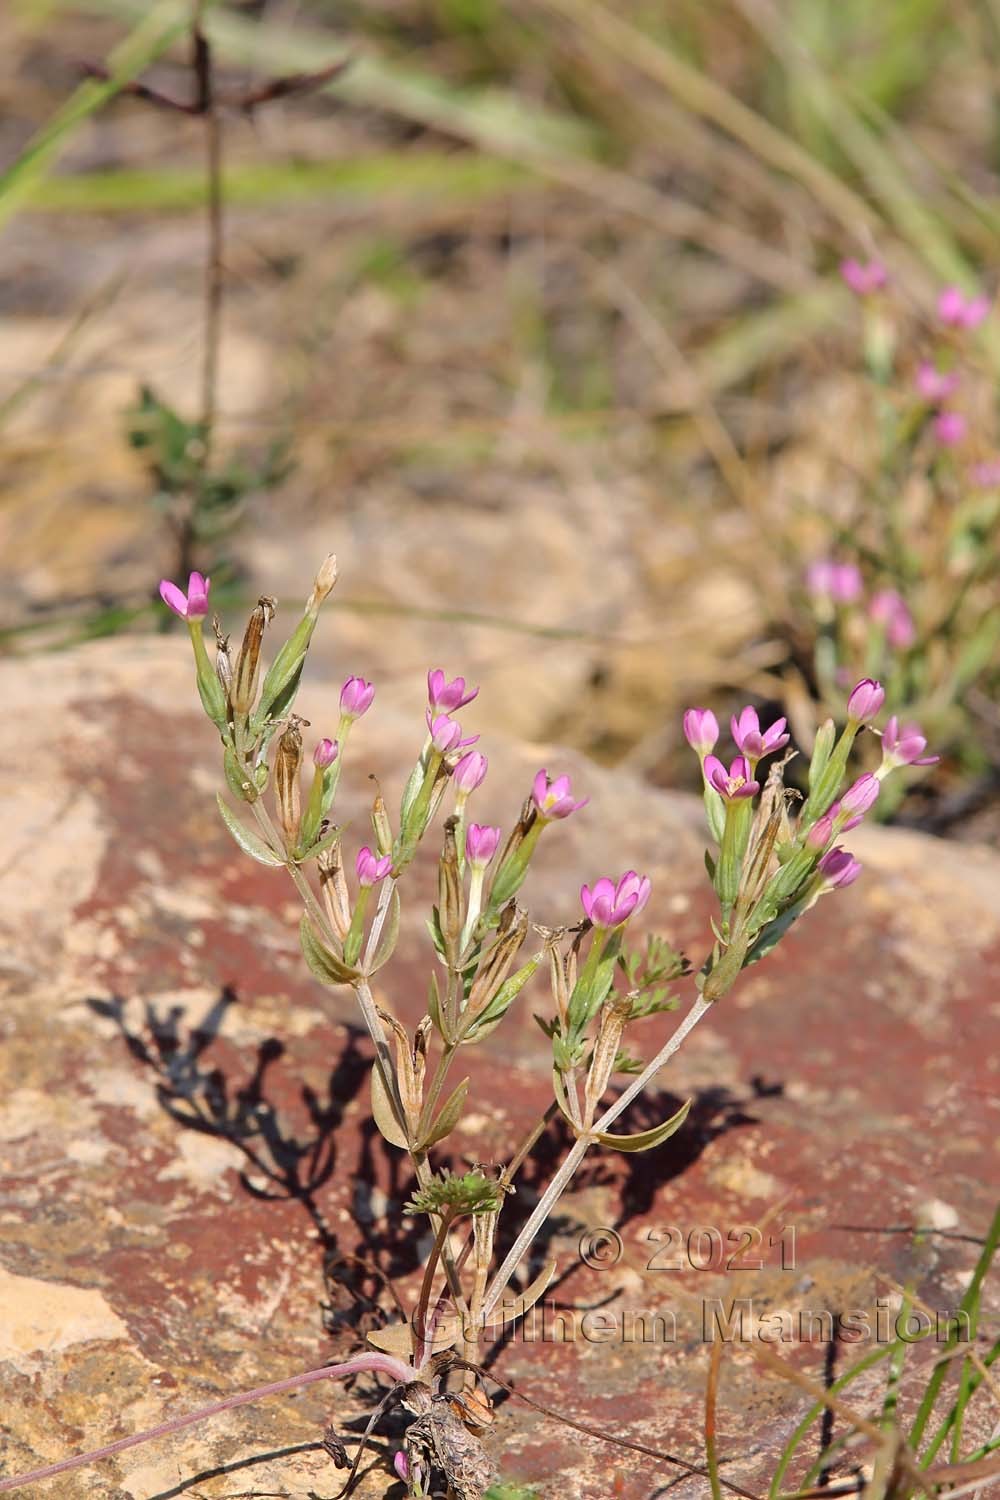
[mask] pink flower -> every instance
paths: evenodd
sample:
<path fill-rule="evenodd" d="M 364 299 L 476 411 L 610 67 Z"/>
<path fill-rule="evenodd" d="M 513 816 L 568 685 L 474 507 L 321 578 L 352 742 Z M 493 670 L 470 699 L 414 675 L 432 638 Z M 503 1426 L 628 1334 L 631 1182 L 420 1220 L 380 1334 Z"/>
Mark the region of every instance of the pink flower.
<path fill-rule="evenodd" d="M 948 409 L 942 409 L 935 416 L 932 425 L 934 435 L 939 444 L 944 447 L 955 447 L 963 441 L 968 431 L 967 419 L 962 413 Z"/>
<path fill-rule="evenodd" d="M 828 810 L 827 818 L 835 820 L 837 832 L 846 832 L 860 825 L 864 819 L 864 813 L 858 813 L 853 816 L 848 816 L 843 812 L 841 800 L 836 800 Z"/>
<path fill-rule="evenodd" d="M 371 887 L 380 882 L 389 874 L 392 866 L 392 855 L 377 857 L 368 846 L 363 846 L 359 851 L 356 858 L 356 869 L 359 882 L 362 887 Z"/>
<path fill-rule="evenodd" d="M 959 373 L 955 371 L 944 372 L 939 370 L 931 362 L 925 361 L 919 365 L 915 379 L 915 383 L 919 394 L 929 403 L 938 404 L 954 394 L 960 383 Z"/>
<path fill-rule="evenodd" d="M 843 847 L 838 846 L 825 853 L 818 863 L 818 869 L 828 886 L 832 888 L 845 888 L 855 881 L 863 868 L 860 862 Z"/>
<path fill-rule="evenodd" d="M 539 816 L 545 820 L 562 819 L 584 806 L 590 799 L 574 800 L 569 776 L 563 775 L 551 781 L 543 768 L 537 773 L 533 783 L 532 799 Z"/>
<path fill-rule="evenodd" d="M 428 708 L 426 715 L 427 724 L 433 746 L 439 753 L 444 754 L 474 744 L 479 738 L 478 734 L 463 739 L 461 726 L 446 714 L 432 718 L 431 712 Z"/>
<path fill-rule="evenodd" d="M 911 614 L 901 595 L 895 590 L 887 589 L 876 592 L 873 596 L 869 606 L 869 616 L 873 622 L 881 624 L 885 627 L 887 643 L 897 650 L 909 649 L 916 637 L 915 625 Z"/>
<path fill-rule="evenodd" d="M 468 824 L 465 847 L 466 857 L 471 864 L 485 868 L 495 855 L 499 842 L 501 830 L 496 826 Z"/>
<path fill-rule="evenodd" d="M 605 877 L 598 880 L 592 889 L 585 884 L 581 889 L 581 899 L 586 915 L 595 927 L 608 929 L 620 926 L 647 904 L 652 884 L 647 876 L 640 877 L 635 871 L 629 871 L 620 878 L 616 885 L 611 879 Z"/>
<path fill-rule="evenodd" d="M 394 1454 L 393 1461 L 393 1466 L 395 1471 L 404 1484 L 408 1484 L 409 1478 L 409 1464 L 407 1456 L 404 1450 L 400 1449 Z"/>
<path fill-rule="evenodd" d="M 186 595 L 177 585 L 166 579 L 160 581 L 159 592 L 164 603 L 180 618 L 188 621 L 204 618 L 208 613 L 210 579 L 193 570 L 189 575 L 188 590 Z"/>
<path fill-rule="evenodd" d="M 860 725 L 867 724 L 876 717 L 883 705 L 885 698 L 885 691 L 881 684 L 871 679 L 862 679 L 853 689 L 848 699 L 847 710 L 849 719 Z"/>
<path fill-rule="evenodd" d="M 743 709 L 738 717 L 731 717 L 731 730 L 734 741 L 743 755 L 754 761 L 783 747 L 788 744 L 790 736 L 785 733 L 786 719 L 781 717 L 762 734 L 756 710 L 749 706 Z"/>
<path fill-rule="evenodd" d="M 375 692 L 374 686 L 360 677 L 351 675 L 343 685 L 340 695 L 340 710 L 343 717 L 353 721 L 362 716 L 370 708 Z"/>
<path fill-rule="evenodd" d="M 428 672 L 427 678 L 429 709 L 432 716 L 437 717 L 440 713 L 452 714 L 473 700 L 478 695 L 479 687 L 467 691 L 464 677 L 457 677 L 450 682 L 446 681 L 444 672 L 440 669 L 434 669 Z"/>
<path fill-rule="evenodd" d="M 1000 487 L 1000 458 L 992 458 L 980 462 L 972 466 L 969 472 L 969 477 L 972 483 L 979 488 L 988 489 Z"/>
<path fill-rule="evenodd" d="M 846 605 L 856 602 L 861 595 L 863 584 L 860 571 L 854 563 L 840 563 L 824 558 L 810 564 L 806 572 L 806 587 L 815 598 L 826 598 L 837 604 Z"/>
<path fill-rule="evenodd" d="M 928 765 L 937 763 L 941 757 L 935 755 L 925 756 L 927 741 L 916 724 L 905 725 L 901 731 L 895 714 L 888 720 L 882 735 L 883 771 L 906 765 Z"/>
<path fill-rule="evenodd" d="M 485 754 L 473 750 L 464 755 L 454 768 L 453 779 L 457 792 L 467 796 L 479 787 L 485 778 L 488 767 L 488 760 Z"/>
<path fill-rule="evenodd" d="M 690 746 L 702 757 L 712 751 L 719 737 L 719 728 L 717 719 L 710 709 L 692 708 L 686 711 L 683 717 L 683 732 Z"/>
<path fill-rule="evenodd" d="M 841 263 L 840 270 L 842 278 L 849 288 L 859 296 L 867 296 L 884 287 L 889 279 L 885 264 L 875 258 L 865 263 L 853 258 L 848 258 Z"/>
<path fill-rule="evenodd" d="M 852 815 L 866 813 L 873 806 L 879 795 L 881 783 L 873 773 L 865 773 L 854 782 L 841 798 L 840 809 Z"/>
<path fill-rule="evenodd" d="M 337 741 L 324 737 L 316 746 L 313 753 L 313 763 L 319 769 L 326 769 L 335 762 L 339 753 L 339 746 Z"/>
<path fill-rule="evenodd" d="M 728 772 L 720 759 L 712 754 L 705 758 L 703 768 L 706 779 L 712 787 L 728 800 L 751 797 L 760 790 L 759 783 L 752 779 L 752 773 L 748 761 L 742 756 L 734 759 Z"/>
<path fill-rule="evenodd" d="M 958 286 L 948 286 L 942 290 L 938 299 L 937 308 L 939 320 L 946 325 L 972 330 L 980 326 L 990 313 L 990 300 L 983 296 L 967 298 Z"/>

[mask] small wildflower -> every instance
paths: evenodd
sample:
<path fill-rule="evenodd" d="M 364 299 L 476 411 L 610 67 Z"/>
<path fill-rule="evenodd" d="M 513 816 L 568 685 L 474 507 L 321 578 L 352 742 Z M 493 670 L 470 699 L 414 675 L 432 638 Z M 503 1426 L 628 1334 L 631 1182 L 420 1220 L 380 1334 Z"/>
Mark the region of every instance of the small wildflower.
<path fill-rule="evenodd" d="M 497 826 L 468 824 L 465 848 L 466 857 L 471 865 L 485 868 L 495 855 L 499 842 L 501 831 Z"/>
<path fill-rule="evenodd" d="M 885 698 L 885 691 L 881 684 L 871 679 L 862 679 L 853 689 L 848 699 L 847 710 L 849 719 L 860 725 L 867 724 L 876 717 L 883 705 Z"/>
<path fill-rule="evenodd" d="M 452 714 L 473 700 L 478 695 L 479 687 L 466 691 L 466 682 L 462 676 L 448 682 L 442 669 L 434 669 L 428 672 L 427 679 L 429 710 L 432 716 L 436 717 L 440 714 Z"/>
<path fill-rule="evenodd" d="M 704 773 L 707 781 L 724 797 L 729 800 L 751 797 L 760 790 L 759 783 L 752 778 L 752 774 L 748 761 L 742 755 L 734 759 L 728 772 L 720 759 L 713 754 L 705 758 Z"/>
<path fill-rule="evenodd" d="M 872 773 L 865 773 L 851 785 L 840 800 L 840 811 L 845 811 L 852 815 L 866 813 L 873 806 L 879 795 L 880 785 L 878 778 Z"/>
<path fill-rule="evenodd" d="M 958 286 L 947 286 L 939 295 L 937 306 L 938 317 L 945 325 L 972 330 L 980 326 L 989 315 L 990 307 L 989 299 L 981 295 L 967 298 Z"/>
<path fill-rule="evenodd" d="M 932 425 L 935 438 L 942 447 L 954 447 L 959 445 L 967 435 L 968 427 L 967 419 L 962 413 L 948 409 L 942 409 L 935 416 Z"/>
<path fill-rule="evenodd" d="M 467 797 L 481 785 L 487 773 L 488 761 L 486 755 L 480 752 L 470 751 L 461 758 L 455 767 L 452 778 L 457 792 Z"/>
<path fill-rule="evenodd" d="M 862 592 L 863 582 L 859 568 L 854 563 L 840 563 L 827 559 L 819 559 L 808 566 L 806 573 L 806 588 L 816 599 L 827 599 L 838 605 L 848 605 L 857 601 Z"/>
<path fill-rule="evenodd" d="M 374 686 L 360 677 L 352 676 L 345 681 L 340 694 L 340 710 L 343 717 L 352 721 L 361 717 L 370 708 L 375 692 Z"/>
<path fill-rule="evenodd" d="M 316 768 L 325 769 L 332 765 L 336 760 L 339 753 L 339 746 L 337 741 L 327 738 L 323 738 L 317 744 L 313 753 L 313 762 Z"/>
<path fill-rule="evenodd" d="M 598 880 L 592 889 L 585 884 L 581 889 L 581 899 L 586 915 L 595 927 L 609 929 L 620 926 L 645 906 L 649 898 L 651 883 L 648 877 L 640 877 L 635 871 L 628 871 L 616 884 L 610 879 L 605 877 Z"/>
<path fill-rule="evenodd" d="M 863 868 L 860 862 L 843 847 L 838 846 L 826 852 L 820 860 L 817 867 L 827 887 L 841 889 L 847 887 L 855 881 Z"/>
<path fill-rule="evenodd" d="M 882 774 L 901 766 L 910 765 L 928 765 L 937 763 L 941 757 L 935 755 L 925 756 L 927 741 L 917 724 L 909 724 L 900 729 L 897 717 L 893 715 L 888 721 L 882 735 L 882 746 L 883 758 L 880 770 Z"/>
<path fill-rule="evenodd" d="M 532 799 L 539 816 L 545 820 L 563 819 L 584 806 L 589 799 L 574 800 L 569 776 L 564 775 L 550 781 L 546 771 L 542 768 L 533 780 Z"/>
<path fill-rule="evenodd" d="M 159 592 L 164 603 L 180 618 L 188 621 L 203 618 L 208 614 L 210 579 L 193 570 L 189 577 L 188 590 L 186 595 L 177 585 L 166 579 L 160 581 Z"/>
<path fill-rule="evenodd" d="M 881 289 L 886 285 L 888 278 L 887 268 L 881 261 L 874 259 L 867 262 L 862 262 L 854 258 L 848 258 L 841 263 L 840 270 L 842 278 L 848 287 L 858 296 L 867 296 Z"/>
<path fill-rule="evenodd" d="M 932 404 L 941 403 L 956 392 L 960 383 L 960 377 L 957 371 L 941 371 L 929 361 L 924 361 L 919 365 L 915 379 L 916 388 L 923 399 Z"/>
<path fill-rule="evenodd" d="M 683 731 L 688 743 L 702 758 L 713 750 L 719 738 L 719 727 L 715 714 L 710 710 L 699 708 L 691 708 L 686 711 L 683 717 Z"/>
<path fill-rule="evenodd" d="M 432 744 L 437 751 L 442 754 L 464 748 L 475 743 L 479 738 L 478 734 L 463 739 L 461 726 L 445 713 L 433 718 L 428 708 L 426 718 Z"/>
<path fill-rule="evenodd" d="M 738 717 L 731 717 L 731 729 L 733 738 L 740 752 L 749 759 L 754 761 L 783 747 L 788 744 L 790 736 L 785 732 L 786 718 L 780 718 L 762 734 L 756 710 L 749 706 L 743 709 Z"/>
<path fill-rule="evenodd" d="M 359 850 L 356 860 L 356 871 L 360 885 L 364 888 L 371 887 L 380 882 L 389 874 L 392 866 L 392 859 L 391 855 L 376 857 L 368 846 L 364 846 Z"/>
<path fill-rule="evenodd" d="M 885 626 L 887 644 L 898 650 L 908 649 L 917 637 L 913 618 L 903 598 L 896 590 L 887 589 L 874 593 L 869 606 L 869 616 L 872 621 Z"/>

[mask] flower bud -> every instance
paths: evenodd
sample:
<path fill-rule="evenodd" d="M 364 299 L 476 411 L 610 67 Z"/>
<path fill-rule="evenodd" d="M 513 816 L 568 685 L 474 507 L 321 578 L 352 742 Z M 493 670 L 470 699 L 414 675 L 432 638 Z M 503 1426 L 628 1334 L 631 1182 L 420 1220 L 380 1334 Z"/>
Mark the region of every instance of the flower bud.
<path fill-rule="evenodd" d="M 339 746 L 337 741 L 325 738 L 318 742 L 313 753 L 313 764 L 318 769 L 326 769 L 336 761 L 339 753 Z"/>
<path fill-rule="evenodd" d="M 370 708 L 375 692 L 374 686 L 360 677 L 352 676 L 346 680 L 341 690 L 339 703 L 342 717 L 351 721 L 361 717 Z"/>
<path fill-rule="evenodd" d="M 328 554 L 318 570 L 311 593 L 305 607 L 304 613 L 314 620 L 317 615 L 320 607 L 335 585 L 338 577 L 338 566 L 335 554 Z"/>
<path fill-rule="evenodd" d="M 719 726 L 713 711 L 700 708 L 691 708 L 686 711 L 683 717 L 683 731 L 688 743 L 702 758 L 713 750 L 719 738 Z"/>
<path fill-rule="evenodd" d="M 452 779 L 457 793 L 462 796 L 468 796 L 480 786 L 485 778 L 488 767 L 488 759 L 482 752 L 470 751 L 463 756 L 455 766 Z"/>
<path fill-rule="evenodd" d="M 832 809 L 812 825 L 806 836 L 806 843 L 809 848 L 819 851 L 824 851 L 834 835 L 834 813 Z"/>
<path fill-rule="evenodd" d="M 463 738 L 461 727 L 455 720 L 444 714 L 433 717 L 429 708 L 425 716 L 433 748 L 441 755 L 464 748 L 478 741 L 479 735 Z"/>
<path fill-rule="evenodd" d="M 467 829 L 465 848 L 466 858 L 473 867 L 484 869 L 495 855 L 499 842 L 501 829 L 487 825 L 470 824 Z"/>
<path fill-rule="evenodd" d="M 873 773 L 865 773 L 854 782 L 840 800 L 840 809 L 851 814 L 864 814 L 873 806 L 879 795 L 880 785 L 878 778 Z"/>
<path fill-rule="evenodd" d="M 875 718 L 881 709 L 885 699 L 885 692 L 881 684 L 872 679 L 862 679 L 853 689 L 848 699 L 847 710 L 849 719 L 860 725 L 866 724 Z"/>
<path fill-rule="evenodd" d="M 837 846 L 826 853 L 820 860 L 817 868 L 827 886 L 834 888 L 845 888 L 856 880 L 862 869 L 861 863 L 844 848 Z"/>

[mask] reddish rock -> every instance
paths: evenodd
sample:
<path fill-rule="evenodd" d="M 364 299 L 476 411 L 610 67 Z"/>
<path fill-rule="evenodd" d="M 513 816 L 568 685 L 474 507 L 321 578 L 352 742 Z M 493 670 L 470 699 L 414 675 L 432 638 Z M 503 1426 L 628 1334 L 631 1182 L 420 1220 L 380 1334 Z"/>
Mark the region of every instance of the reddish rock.
<path fill-rule="evenodd" d="M 348 993 L 318 990 L 299 956 L 294 891 L 240 854 L 214 812 L 218 767 L 213 731 L 197 714 L 182 641 L 117 642 L 0 668 L 14 796 L 5 817 L 0 1095 L 0 1361 L 5 1399 L 0 1468 L 9 1474 L 115 1438 L 238 1390 L 346 1355 L 379 1320 L 377 1279 L 333 1267 L 338 1252 L 365 1254 L 411 1298 L 423 1226 L 400 1217 L 409 1174 L 368 1122 L 368 1044 Z M 906 1282 L 935 1310 L 956 1308 L 997 1197 L 997 980 L 1000 975 L 1000 862 L 989 854 L 888 831 L 851 836 L 867 867 L 857 886 L 828 900 L 703 1023 L 628 1124 L 640 1129 L 693 1095 L 688 1125 L 655 1154 L 593 1156 L 555 1215 L 546 1247 L 559 1258 L 559 1279 L 533 1329 L 494 1352 L 496 1372 L 567 1415 L 700 1463 L 708 1325 L 718 1298 L 749 1298 L 756 1317 L 785 1312 L 793 1335 L 778 1351 L 818 1378 L 872 1346 L 813 1343 L 799 1314 L 869 1315 Z M 546 838 L 526 899 L 538 922 L 575 920 L 580 881 L 634 866 L 652 875 L 655 894 L 645 915 L 697 960 L 710 929 L 698 806 L 551 750 L 490 743 L 491 770 L 476 811 L 508 822 L 537 765 L 570 770 L 590 806 Z M 187 1493 L 335 1494 L 340 1480 L 318 1442 L 330 1420 L 350 1432 L 371 1404 L 363 1384 L 273 1400 L 47 1485 L 39 1494 L 160 1500 Z M 506 1474 L 538 1482 L 547 1496 L 652 1498 L 680 1471 L 608 1447 L 506 1401 L 488 1442 Z M 544 1042 L 531 1016 L 549 1002 L 539 986 L 498 1034 L 464 1059 L 473 1084 L 459 1147 L 472 1160 L 503 1160 L 550 1099 Z M 796 1388 L 765 1376 L 748 1343 L 725 1345 L 720 1392 L 719 1446 L 729 1478 L 760 1494 L 805 1402 Z M 366 771 L 375 770 L 392 806 L 423 729 L 382 700 L 354 732 L 345 779 L 353 843 L 365 841 Z M 419 1016 L 430 963 L 420 901 L 411 899 L 397 957 L 382 975 L 382 998 L 410 1024 Z M 552 1167 L 554 1133 L 530 1164 L 509 1217 L 524 1213 Z M 391 1493 L 390 1440 L 381 1436 L 361 1495 Z M 300 706 L 320 726 L 331 716 L 334 688 L 313 681 Z M 851 1398 L 860 1409 L 880 1386 L 880 1367 Z M 648 1052 L 672 1020 L 648 1021 Z M 679 1495 L 704 1495 L 703 1478 L 678 1483 Z M 409 884 L 426 897 L 431 872 L 418 869 Z M 912 1360 L 925 1371 L 935 1349 L 922 1344 Z"/>

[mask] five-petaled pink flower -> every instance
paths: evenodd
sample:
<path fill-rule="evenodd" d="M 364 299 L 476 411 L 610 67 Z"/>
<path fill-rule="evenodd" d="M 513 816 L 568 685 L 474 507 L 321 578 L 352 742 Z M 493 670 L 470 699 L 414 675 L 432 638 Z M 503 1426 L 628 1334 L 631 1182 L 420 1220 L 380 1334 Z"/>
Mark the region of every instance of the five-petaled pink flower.
<path fill-rule="evenodd" d="M 862 679 L 853 688 L 848 698 L 847 711 L 849 719 L 860 725 L 867 724 L 876 717 L 883 705 L 885 698 L 885 691 L 880 683 L 872 679 Z"/>
<path fill-rule="evenodd" d="M 909 724 L 900 729 L 897 716 L 893 715 L 886 724 L 882 735 L 883 771 L 906 765 L 924 766 L 937 763 L 941 757 L 935 755 L 925 756 L 927 741 L 917 724 Z"/>
<path fill-rule="evenodd" d="M 863 583 L 860 569 L 854 563 L 841 563 L 828 559 L 819 559 L 810 564 L 806 571 L 806 585 L 809 592 L 818 599 L 826 598 L 837 604 L 846 605 L 856 602 L 862 591 Z"/>
<path fill-rule="evenodd" d="M 453 774 L 453 782 L 458 793 L 467 796 L 477 789 L 485 778 L 488 767 L 488 760 L 485 754 L 475 751 L 469 751 L 455 766 Z"/>
<path fill-rule="evenodd" d="M 710 710 L 699 708 L 690 708 L 683 715 L 683 732 L 689 744 L 702 758 L 713 750 L 719 736 L 719 727 L 715 714 Z"/>
<path fill-rule="evenodd" d="M 874 593 L 869 606 L 869 616 L 873 622 L 884 625 L 888 644 L 896 650 L 909 649 L 916 637 L 916 630 L 913 618 L 903 598 L 895 589 L 885 589 Z"/>
<path fill-rule="evenodd" d="M 937 442 L 944 447 L 955 447 L 962 443 L 968 432 L 968 423 L 966 417 L 960 412 L 949 409 L 940 409 L 934 417 L 932 427 Z"/>
<path fill-rule="evenodd" d="M 867 296 L 881 289 L 886 285 L 888 278 L 887 268 L 881 261 L 874 259 L 864 263 L 854 258 L 847 258 L 841 264 L 840 269 L 842 278 L 849 288 L 859 296 Z"/>
<path fill-rule="evenodd" d="M 339 753 L 339 746 L 337 741 L 328 738 L 324 738 L 319 741 L 314 750 L 313 755 L 314 765 L 319 769 L 326 769 L 335 762 Z"/>
<path fill-rule="evenodd" d="M 919 394 L 928 402 L 932 404 L 941 403 L 956 392 L 960 383 L 960 377 L 957 371 L 941 371 L 929 361 L 922 361 L 918 368 L 915 383 Z"/>
<path fill-rule="evenodd" d="M 817 867 L 827 885 L 833 888 L 845 888 L 855 881 L 863 868 L 860 862 L 843 847 L 837 845 L 822 856 Z"/>
<path fill-rule="evenodd" d="M 465 849 L 466 857 L 470 864 L 485 868 L 495 855 L 499 842 L 501 830 L 497 827 L 472 823 L 467 826 Z"/>
<path fill-rule="evenodd" d="M 448 682 L 442 669 L 432 669 L 427 676 L 429 711 L 434 718 L 443 713 L 452 714 L 473 700 L 478 695 L 479 687 L 466 691 L 466 683 L 464 678 L 460 676 Z"/>
<path fill-rule="evenodd" d="M 620 926 L 645 906 L 649 898 L 651 883 L 648 877 L 640 876 L 635 871 L 629 871 L 620 878 L 617 883 L 606 877 L 597 880 L 592 888 L 585 884 L 581 889 L 581 899 L 586 915 L 595 927 L 608 929 Z"/>
<path fill-rule="evenodd" d="M 370 708 L 376 690 L 372 684 L 357 676 L 351 676 L 346 681 L 341 690 L 339 703 L 342 716 L 353 721 L 362 716 Z"/>
<path fill-rule="evenodd" d="M 546 770 L 542 769 L 535 776 L 532 791 L 532 799 L 538 814 L 544 820 L 563 819 L 584 806 L 590 799 L 574 800 L 569 776 L 564 775 L 550 781 Z"/>
<path fill-rule="evenodd" d="M 983 296 L 966 297 L 958 286 L 947 286 L 939 295 L 937 306 L 938 316 L 941 322 L 947 325 L 971 330 L 980 326 L 989 315 L 990 307 L 989 299 Z"/>
<path fill-rule="evenodd" d="M 359 882 L 362 887 L 371 887 L 380 882 L 388 875 L 392 867 L 392 855 L 377 857 L 368 846 L 362 846 L 356 857 L 356 869 Z"/>
<path fill-rule="evenodd" d="M 431 740 L 435 750 L 442 754 L 464 748 L 477 742 L 479 735 L 463 738 L 461 726 L 445 713 L 432 718 L 430 708 L 425 715 Z"/>
<path fill-rule="evenodd" d="M 164 603 L 180 618 L 189 621 L 203 618 L 208 614 L 210 579 L 195 571 L 191 571 L 189 578 L 187 595 L 176 585 L 167 579 L 160 581 L 159 592 Z"/>
<path fill-rule="evenodd" d="M 748 706 L 743 709 L 738 717 L 731 717 L 731 729 L 733 738 L 740 752 L 752 762 L 783 747 L 788 744 L 790 736 L 785 732 L 786 720 L 783 716 L 769 727 L 766 732 L 761 733 L 758 715 L 754 708 Z"/>
<path fill-rule="evenodd" d="M 753 779 L 751 768 L 746 758 L 742 756 L 736 757 L 732 762 L 728 773 L 721 759 L 711 754 L 705 760 L 703 766 L 705 777 L 709 784 L 725 798 L 729 800 L 751 797 L 760 790 L 759 783 Z"/>

